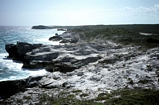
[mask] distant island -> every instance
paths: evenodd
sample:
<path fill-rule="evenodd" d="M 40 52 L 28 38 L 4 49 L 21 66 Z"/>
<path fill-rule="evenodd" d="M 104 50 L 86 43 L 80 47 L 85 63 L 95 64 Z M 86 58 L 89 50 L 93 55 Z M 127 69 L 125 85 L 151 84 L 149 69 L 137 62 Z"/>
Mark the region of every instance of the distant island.
<path fill-rule="evenodd" d="M 36 26 L 33 26 L 32 29 L 53 29 L 53 27 L 49 26 L 40 25 Z"/>
<path fill-rule="evenodd" d="M 31 30 L 32 29 L 57 29 L 57 31 L 67 31 L 67 29 L 59 26 L 47 26 L 43 25 L 39 25 L 37 26 L 32 26 Z M 59 27 L 60 27 L 60 28 L 59 29 Z"/>

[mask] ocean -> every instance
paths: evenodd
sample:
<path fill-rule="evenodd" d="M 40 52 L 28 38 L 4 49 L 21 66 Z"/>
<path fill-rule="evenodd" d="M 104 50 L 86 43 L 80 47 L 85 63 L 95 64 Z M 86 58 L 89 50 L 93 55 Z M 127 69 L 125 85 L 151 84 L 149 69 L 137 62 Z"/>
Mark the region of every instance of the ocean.
<path fill-rule="evenodd" d="M 47 71 L 43 69 L 33 69 L 35 70 L 25 69 L 21 68 L 23 64 L 20 62 L 14 62 L 13 60 L 9 59 L 7 59 L 8 54 L 5 50 L 5 45 L 10 43 L 14 43 L 14 44 L 18 41 L 28 42 L 33 44 L 35 43 L 50 44 L 55 45 L 60 43 L 56 42 L 53 42 L 48 40 L 51 36 L 55 35 L 55 33 L 61 34 L 64 32 L 62 31 L 57 31 L 57 29 L 41 29 L 43 30 L 35 29 L 31 29 L 31 27 L 22 27 L 4 26 L 0 26 L 0 81 L 12 80 L 23 79 L 28 77 L 31 76 L 43 75 L 47 73 Z"/>

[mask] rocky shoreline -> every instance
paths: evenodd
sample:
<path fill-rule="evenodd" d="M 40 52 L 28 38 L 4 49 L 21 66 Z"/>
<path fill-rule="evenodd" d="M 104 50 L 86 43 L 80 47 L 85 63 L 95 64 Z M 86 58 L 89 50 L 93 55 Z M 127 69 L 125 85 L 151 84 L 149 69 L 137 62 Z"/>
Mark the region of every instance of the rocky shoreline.
<path fill-rule="evenodd" d="M 61 41 L 62 45 L 52 45 L 32 44 L 24 42 L 17 42 L 17 44 L 7 44 L 5 48 L 9 55 L 8 57 L 15 60 L 19 60 L 23 62 L 23 68 L 28 68 L 32 69 L 37 68 L 45 68 L 48 72 L 46 75 L 38 77 L 29 77 L 23 80 L 10 81 L 0 82 L 0 95 L 2 100 L 5 99 L 5 102 L 9 102 L 17 104 L 17 100 L 21 99 L 23 104 L 37 104 L 39 101 L 38 95 L 40 95 L 44 93 L 48 95 L 57 95 L 62 91 L 66 91 L 73 95 L 75 90 L 80 90 L 80 93 L 75 95 L 77 99 L 92 99 L 96 97 L 103 92 L 109 92 L 113 90 L 121 89 L 126 88 L 132 89 L 136 88 L 159 89 L 159 48 L 155 48 L 148 50 L 145 52 L 140 51 L 140 46 L 134 46 L 136 47 L 129 46 L 125 46 L 118 44 L 112 42 L 107 40 L 96 39 L 88 42 L 83 39 L 85 38 L 83 34 L 76 33 L 69 31 L 60 35 L 54 36 L 48 39 L 51 41 Z M 30 97 L 30 101 L 23 100 L 23 97 L 27 97 L 25 96 Z M 84 97 L 80 95 L 85 93 L 89 94 Z"/>

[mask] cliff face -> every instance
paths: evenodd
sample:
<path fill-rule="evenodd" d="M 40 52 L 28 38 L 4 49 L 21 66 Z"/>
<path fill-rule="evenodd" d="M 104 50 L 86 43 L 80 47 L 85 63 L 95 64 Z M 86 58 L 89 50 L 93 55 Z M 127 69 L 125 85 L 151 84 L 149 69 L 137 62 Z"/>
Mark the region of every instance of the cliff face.
<path fill-rule="evenodd" d="M 42 44 L 32 44 L 25 42 L 17 42 L 17 44 L 6 44 L 5 48 L 9 55 L 8 57 L 16 60 L 21 60 L 22 62 L 26 53 L 33 50 L 34 49 L 38 48 L 42 46 Z"/>
<path fill-rule="evenodd" d="M 58 36 L 62 40 L 66 40 L 67 44 L 57 45 L 35 45 L 24 42 L 19 42 L 16 44 L 12 44 L 6 45 L 6 49 L 9 54 L 9 57 L 18 59 L 19 57 L 23 62 L 23 67 L 30 68 L 44 68 L 50 72 L 44 76 L 34 78 L 30 77 L 21 83 L 24 83 L 20 86 L 24 86 L 24 89 L 30 87 L 27 91 L 19 93 L 13 96 L 14 99 L 22 97 L 28 96 L 33 99 L 38 103 L 39 97 L 43 92 L 42 88 L 45 88 L 45 92 L 49 95 L 57 96 L 60 91 L 69 91 L 70 94 L 74 92 L 71 92 L 77 90 L 81 93 L 76 94 L 79 98 L 82 94 L 89 93 L 85 98 L 90 99 L 97 97 L 99 93 L 105 92 L 109 92 L 114 90 L 123 89 L 159 89 L 159 49 L 158 47 L 144 51 L 140 51 L 141 47 L 137 46 L 133 46 L 127 45 L 124 46 L 110 41 L 101 39 L 96 37 L 95 39 L 88 42 L 83 40 L 86 37 L 83 37 L 77 33 L 68 32 L 68 31 L 63 34 Z M 13 87 L 18 88 L 15 90 L 20 90 L 14 82 Z M 54 37 L 50 39 L 53 41 L 58 37 Z M 35 96 L 29 93 L 36 93 Z M 37 92 L 33 89 L 38 90 Z"/>

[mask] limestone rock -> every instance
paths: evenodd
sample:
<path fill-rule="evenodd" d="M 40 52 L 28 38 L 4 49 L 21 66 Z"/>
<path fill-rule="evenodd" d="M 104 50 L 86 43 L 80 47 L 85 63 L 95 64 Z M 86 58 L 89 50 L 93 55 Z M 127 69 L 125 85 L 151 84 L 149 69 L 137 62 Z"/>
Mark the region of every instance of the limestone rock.
<path fill-rule="evenodd" d="M 6 44 L 5 48 L 8 53 L 9 53 L 9 57 L 15 59 L 19 60 L 23 60 L 24 57 L 26 53 L 32 51 L 34 49 L 38 48 L 42 46 L 42 44 L 32 44 L 24 42 L 17 42 L 17 44 Z"/>

